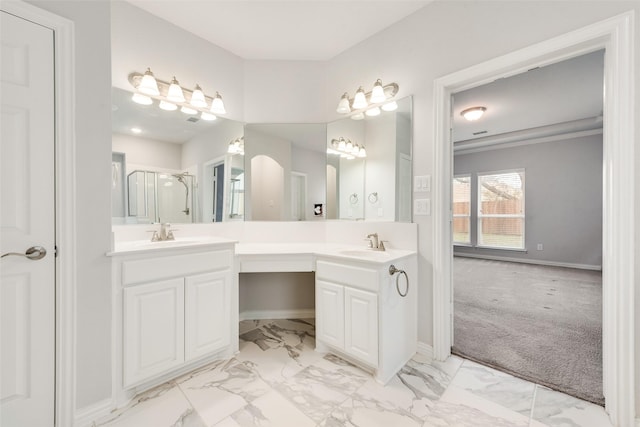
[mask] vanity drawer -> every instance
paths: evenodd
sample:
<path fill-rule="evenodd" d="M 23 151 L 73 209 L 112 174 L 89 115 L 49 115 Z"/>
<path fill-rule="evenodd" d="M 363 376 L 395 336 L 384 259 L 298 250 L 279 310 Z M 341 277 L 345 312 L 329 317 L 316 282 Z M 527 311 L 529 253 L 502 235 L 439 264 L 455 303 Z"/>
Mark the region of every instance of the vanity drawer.
<path fill-rule="evenodd" d="M 316 278 L 328 281 L 335 283 L 339 283 L 375 292 L 378 288 L 378 272 L 373 269 L 324 261 L 317 261 L 316 268 Z"/>
<path fill-rule="evenodd" d="M 173 277 L 183 277 L 204 272 L 232 268 L 233 264 L 233 253 L 229 250 L 209 251 L 144 259 L 125 261 L 122 264 L 122 285 L 126 286 L 150 281 L 163 280 Z"/>

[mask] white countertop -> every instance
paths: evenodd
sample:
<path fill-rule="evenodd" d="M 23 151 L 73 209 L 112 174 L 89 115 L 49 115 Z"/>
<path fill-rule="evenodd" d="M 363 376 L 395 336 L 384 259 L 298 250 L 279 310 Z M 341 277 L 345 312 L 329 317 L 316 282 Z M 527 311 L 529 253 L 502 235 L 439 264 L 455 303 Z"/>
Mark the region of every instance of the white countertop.
<path fill-rule="evenodd" d="M 106 255 L 109 256 L 114 256 L 132 254 L 140 254 L 171 250 L 176 249 L 184 249 L 197 248 L 202 249 L 211 246 L 217 246 L 223 244 L 233 244 L 237 242 L 236 240 L 216 237 L 187 237 L 174 240 L 161 241 L 153 242 L 149 240 L 139 240 L 115 242 L 113 250 Z"/>

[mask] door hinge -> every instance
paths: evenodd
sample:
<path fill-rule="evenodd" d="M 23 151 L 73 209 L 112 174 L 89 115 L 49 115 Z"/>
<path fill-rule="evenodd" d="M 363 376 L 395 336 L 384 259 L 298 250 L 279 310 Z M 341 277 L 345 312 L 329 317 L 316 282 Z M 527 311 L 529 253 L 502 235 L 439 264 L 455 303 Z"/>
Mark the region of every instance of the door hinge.
<path fill-rule="evenodd" d="M 56 246 L 54 246 L 54 257 L 56 257 L 57 259 L 58 255 L 58 247 Z"/>

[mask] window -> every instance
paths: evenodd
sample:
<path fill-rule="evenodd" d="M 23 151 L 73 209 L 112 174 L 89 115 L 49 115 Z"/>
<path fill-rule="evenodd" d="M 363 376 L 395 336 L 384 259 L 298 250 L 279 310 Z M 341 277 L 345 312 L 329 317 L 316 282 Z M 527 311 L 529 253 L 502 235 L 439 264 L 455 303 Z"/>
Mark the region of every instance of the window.
<path fill-rule="evenodd" d="M 471 175 L 462 175 L 454 177 L 452 190 L 453 194 L 453 240 L 454 244 L 458 244 L 471 245 L 470 217 L 471 209 Z"/>
<path fill-rule="evenodd" d="M 478 246 L 495 248 L 524 249 L 524 221 L 525 217 L 524 204 L 524 181 L 525 174 L 524 170 L 516 170 L 507 172 L 478 174 Z"/>

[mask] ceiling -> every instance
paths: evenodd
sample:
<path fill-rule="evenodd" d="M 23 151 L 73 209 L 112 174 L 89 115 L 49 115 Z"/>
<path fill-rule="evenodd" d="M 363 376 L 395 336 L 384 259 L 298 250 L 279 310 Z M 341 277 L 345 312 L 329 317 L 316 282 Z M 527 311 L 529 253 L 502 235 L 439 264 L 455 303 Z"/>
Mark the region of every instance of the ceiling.
<path fill-rule="evenodd" d="M 506 78 L 499 79 L 491 83 L 454 94 L 453 99 L 453 142 L 465 141 L 561 123 L 601 116 L 603 107 L 604 67 L 604 51 L 601 50 Z M 475 106 L 483 106 L 487 109 L 484 115 L 477 121 L 467 121 L 459 114 L 463 110 Z"/>
<path fill-rule="evenodd" d="M 281 1 L 259 0 L 172 0 L 126 0 L 136 6 L 245 59 L 258 60 L 328 60 L 422 8 L 433 0 L 289 0 Z"/>

